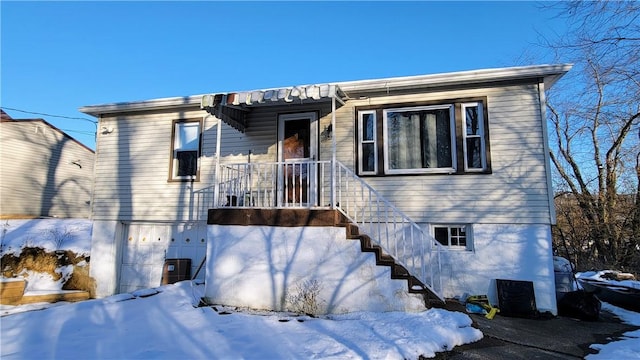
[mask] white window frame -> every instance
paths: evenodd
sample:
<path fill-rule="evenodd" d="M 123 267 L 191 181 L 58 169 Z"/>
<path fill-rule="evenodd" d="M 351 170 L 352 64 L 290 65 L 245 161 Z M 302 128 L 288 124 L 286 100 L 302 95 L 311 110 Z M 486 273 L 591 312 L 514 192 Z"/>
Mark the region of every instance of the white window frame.
<path fill-rule="evenodd" d="M 170 180 L 177 181 L 191 181 L 199 178 L 201 149 L 201 142 L 202 124 L 200 120 L 178 120 L 173 122 L 172 137 L 172 147 L 171 151 L 172 157 L 172 167 Z M 178 176 L 179 166 L 178 153 L 182 151 L 196 151 L 196 174 L 192 175 Z M 197 140 L 195 146 L 193 145 L 184 148 L 181 142 L 181 130 L 186 127 L 193 127 L 195 126 L 197 130 Z"/>
<path fill-rule="evenodd" d="M 482 172 L 486 170 L 487 166 L 485 138 L 485 134 L 484 111 L 482 102 L 472 102 L 470 103 L 463 103 L 461 106 L 461 120 L 463 140 L 464 164 L 464 168 L 465 172 Z M 481 168 L 470 168 L 468 163 L 467 144 L 467 138 L 480 138 L 481 149 L 480 153 L 481 157 Z M 468 136 L 467 132 L 466 121 L 467 121 L 466 114 L 466 107 L 478 107 L 478 113 L 479 135 Z"/>
<path fill-rule="evenodd" d="M 451 173 L 456 172 L 457 166 L 456 131 L 456 123 L 455 108 L 454 104 L 439 104 L 439 105 L 391 108 L 383 109 L 383 131 L 384 165 L 384 170 L 385 174 L 410 174 L 433 173 Z M 389 169 L 389 153 L 388 146 L 389 142 L 387 126 L 388 124 L 388 120 L 387 113 L 392 112 L 419 111 L 422 110 L 437 110 L 440 109 L 449 109 L 450 122 L 451 152 L 452 167 L 440 168 L 401 169 Z"/>
<path fill-rule="evenodd" d="M 376 175 L 378 171 L 378 160 L 377 137 L 377 118 L 375 110 L 365 110 L 358 112 L 358 173 L 361 175 Z M 374 169 L 370 171 L 365 171 L 363 168 L 364 160 L 363 153 L 363 144 L 373 144 L 374 148 Z M 363 140 L 364 126 L 364 115 L 372 115 L 374 124 L 373 135 L 373 140 Z"/>
<path fill-rule="evenodd" d="M 438 244 L 445 246 L 450 250 L 471 251 L 473 250 L 473 245 L 472 226 L 469 224 L 453 224 L 449 223 L 447 224 L 431 224 L 430 228 L 430 233 Z M 465 238 L 466 244 L 465 246 L 455 245 L 451 245 L 452 236 L 451 231 L 452 228 L 462 228 L 463 226 L 465 229 Z M 448 234 L 447 245 L 440 243 L 436 238 L 435 232 L 436 228 L 447 228 Z"/>

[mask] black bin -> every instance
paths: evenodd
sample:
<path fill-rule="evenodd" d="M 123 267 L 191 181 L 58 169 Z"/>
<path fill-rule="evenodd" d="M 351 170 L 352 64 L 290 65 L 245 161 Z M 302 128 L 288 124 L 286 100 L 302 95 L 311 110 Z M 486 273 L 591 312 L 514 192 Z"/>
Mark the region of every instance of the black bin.
<path fill-rule="evenodd" d="M 164 264 L 163 271 L 162 280 L 161 284 L 163 285 L 172 284 L 181 281 L 186 280 L 190 280 L 191 274 L 191 259 L 187 258 L 182 258 L 178 259 L 166 259 Z"/>

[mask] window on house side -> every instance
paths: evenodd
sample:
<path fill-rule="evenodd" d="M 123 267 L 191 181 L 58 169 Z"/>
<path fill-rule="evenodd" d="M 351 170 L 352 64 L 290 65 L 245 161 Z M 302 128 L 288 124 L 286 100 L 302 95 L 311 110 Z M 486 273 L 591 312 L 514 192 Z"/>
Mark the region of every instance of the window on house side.
<path fill-rule="evenodd" d="M 462 134 L 464 135 L 465 171 L 483 171 L 486 167 L 485 145 L 483 111 L 481 103 L 467 103 L 462 105 L 463 124 L 465 125 L 466 131 Z"/>
<path fill-rule="evenodd" d="M 454 105 L 444 105 L 389 109 L 383 110 L 383 123 L 385 146 L 385 173 L 393 174 L 398 173 L 446 172 L 455 171 L 456 166 L 455 149 L 455 126 Z"/>
<path fill-rule="evenodd" d="M 434 225 L 433 228 L 433 234 L 436 240 L 443 245 L 453 248 L 462 249 L 468 249 L 470 244 L 468 240 L 468 234 L 466 225 Z"/>
<path fill-rule="evenodd" d="M 377 149 L 376 128 L 377 128 L 375 111 L 363 111 L 359 113 L 358 127 L 359 131 L 358 135 L 359 157 L 359 173 L 364 175 L 377 173 Z"/>
<path fill-rule="evenodd" d="M 175 121 L 173 130 L 172 169 L 171 180 L 195 180 L 198 175 L 198 162 L 200 155 L 200 121 Z"/>

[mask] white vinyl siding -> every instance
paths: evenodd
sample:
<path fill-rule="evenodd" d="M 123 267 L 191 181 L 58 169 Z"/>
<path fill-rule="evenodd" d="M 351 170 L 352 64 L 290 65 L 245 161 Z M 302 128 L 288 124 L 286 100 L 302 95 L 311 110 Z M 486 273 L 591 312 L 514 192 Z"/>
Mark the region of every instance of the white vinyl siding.
<path fill-rule="evenodd" d="M 349 100 L 336 110 L 336 123 L 332 133 L 337 145 L 336 159 L 353 170 L 358 171 L 358 107 L 408 103 L 437 102 L 445 99 L 486 98 L 489 135 L 488 149 L 491 173 L 408 175 L 362 178 L 417 223 L 468 224 L 472 223 L 549 224 L 551 215 L 546 176 L 543 131 L 537 85 L 531 84 L 453 91 L 433 91 L 419 94 L 373 97 L 366 99 Z M 199 183 L 168 183 L 172 120 L 179 118 L 198 119 L 208 114 L 195 107 L 189 111 L 163 112 L 102 118 L 101 125 L 115 130 L 110 134 L 99 134 L 97 142 L 99 157 L 96 167 L 94 218 L 106 220 L 206 220 L 206 196 L 212 196 L 215 159 L 217 120 L 213 115 L 204 117 L 202 131 L 202 148 Z M 330 103 L 305 106 L 297 105 L 252 108 L 246 133 L 242 133 L 222 124 L 221 163 L 272 161 L 277 160 L 277 115 L 286 113 L 318 111 L 319 128 L 323 129 L 331 123 Z M 332 139 L 320 139 L 319 160 L 331 160 Z M 205 205 L 199 205 L 203 196 Z"/>
<path fill-rule="evenodd" d="M 18 216 L 37 216 L 67 218 L 88 218 L 90 214 L 90 207 L 94 159 L 94 152 L 40 120 L 2 121 L 0 127 L 0 214 Z"/>
<path fill-rule="evenodd" d="M 217 119 L 196 107 L 190 110 L 126 115 L 102 118 L 100 125 L 115 129 L 111 134 L 98 134 L 97 148 L 100 155 L 96 163 L 96 177 L 93 218 L 99 220 L 144 221 L 206 221 L 207 211 L 213 203 L 213 186 L 216 158 Z M 255 109 L 251 112 L 250 125 L 244 134 L 222 123 L 221 163 L 261 162 L 277 162 L 277 148 L 276 143 L 278 114 L 291 113 L 291 106 L 275 106 Z M 167 182 L 167 175 L 170 171 L 173 121 L 178 118 L 202 119 L 202 143 L 199 167 L 200 182 Z M 330 104 L 323 103 L 312 106 L 296 106 L 301 112 L 318 111 L 322 129 L 330 123 Z M 323 141 L 320 145 L 320 160 L 330 160 L 330 141 Z"/>
<path fill-rule="evenodd" d="M 543 130 L 538 98 L 537 84 L 528 84 L 488 88 L 378 97 L 361 100 L 351 100 L 337 111 L 335 136 L 338 144 L 337 160 L 355 170 L 354 155 L 356 142 L 349 143 L 349 139 L 357 139 L 353 124 L 357 118 L 355 108 L 361 106 L 383 106 L 387 104 L 412 103 L 450 99 L 486 97 L 489 107 L 483 111 L 488 112 L 491 174 L 472 173 L 461 175 L 437 174 L 423 175 L 398 175 L 386 177 L 368 177 L 362 178 L 393 204 L 418 223 L 462 223 L 549 224 L 551 214 L 546 177 Z"/>
<path fill-rule="evenodd" d="M 200 158 L 200 182 L 167 182 L 170 172 L 173 122 L 176 118 L 202 119 L 206 112 L 197 110 L 191 111 L 182 111 L 174 113 L 165 112 L 101 118 L 100 125 L 115 129 L 110 134 L 98 134 L 97 143 L 97 160 L 95 166 L 95 180 L 94 201 L 92 211 L 94 220 L 147 220 L 151 221 L 206 220 L 206 210 L 197 208 L 202 196 L 201 190 L 212 185 L 212 166 L 214 162 L 213 153 L 204 148 Z M 214 117 L 205 117 L 202 123 L 204 138 L 209 138 L 205 133 L 215 127 L 216 121 Z"/>

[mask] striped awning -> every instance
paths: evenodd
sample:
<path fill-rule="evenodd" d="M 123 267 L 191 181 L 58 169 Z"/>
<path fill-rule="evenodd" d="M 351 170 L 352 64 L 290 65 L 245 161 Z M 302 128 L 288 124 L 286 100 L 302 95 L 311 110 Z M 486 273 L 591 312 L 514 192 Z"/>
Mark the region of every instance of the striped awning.
<path fill-rule="evenodd" d="M 292 104 L 306 104 L 316 102 L 329 101 L 334 98 L 342 104 L 345 95 L 337 85 L 331 84 L 323 84 L 321 85 L 308 85 L 262 90 L 204 95 L 201 101 L 201 108 L 216 116 L 229 125 L 239 131 L 244 132 L 248 125 L 247 120 L 247 114 L 251 111 L 251 107 L 262 106 Z"/>

